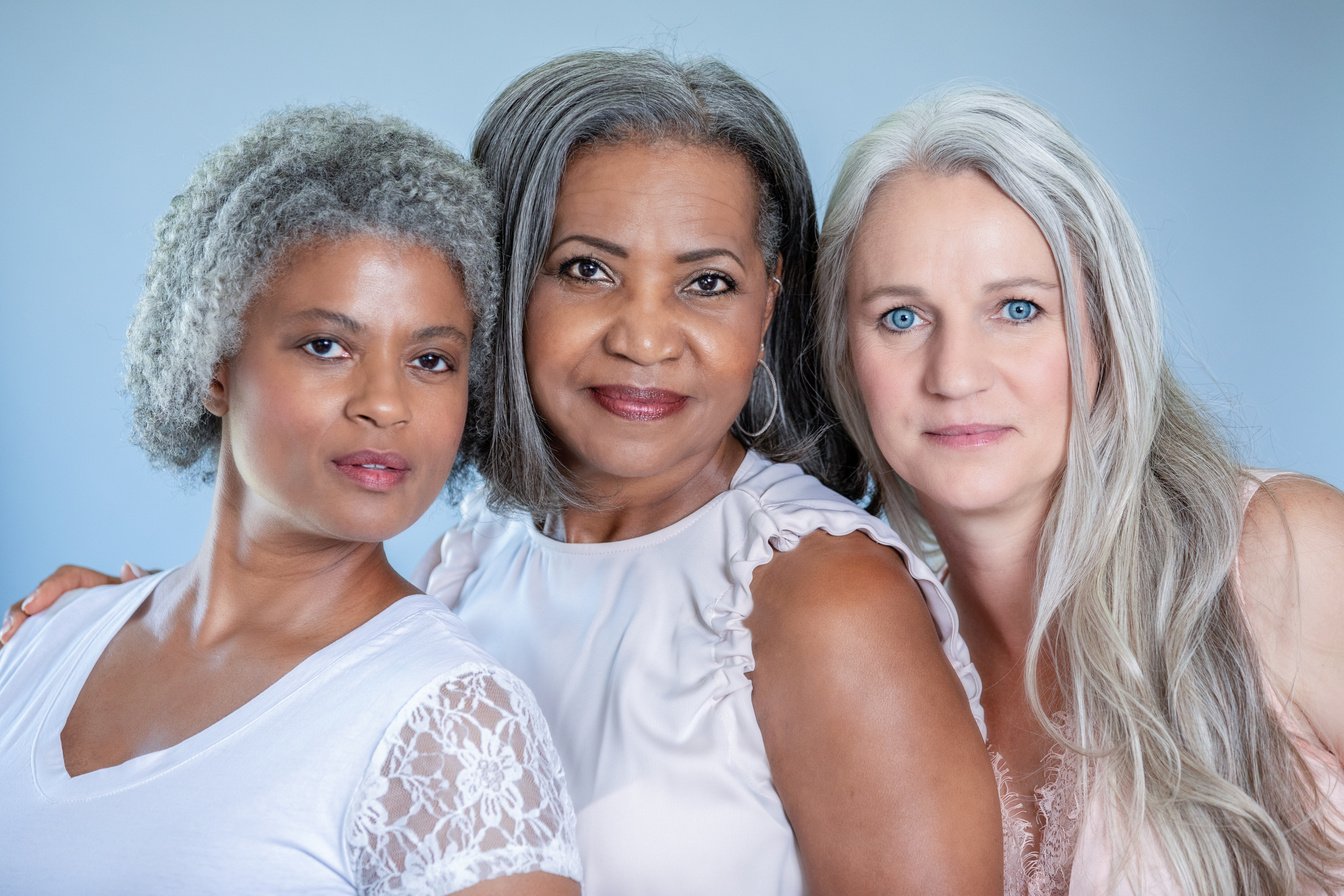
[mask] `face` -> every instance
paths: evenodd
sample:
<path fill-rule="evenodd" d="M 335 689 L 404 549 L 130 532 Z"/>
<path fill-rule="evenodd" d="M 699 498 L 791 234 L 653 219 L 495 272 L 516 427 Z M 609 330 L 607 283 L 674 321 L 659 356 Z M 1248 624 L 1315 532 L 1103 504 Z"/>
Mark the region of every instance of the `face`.
<path fill-rule="evenodd" d="M 362 236 L 297 249 L 284 258 L 269 286 L 254 299 L 245 315 L 245 337 L 239 354 L 219 366 L 206 407 L 223 419 L 219 487 L 234 492 L 245 519 L 270 527 L 269 532 L 295 532 L 335 540 L 377 542 L 398 533 L 415 521 L 441 490 L 452 466 L 465 421 L 471 317 L 460 278 L 442 257 L 427 248 Z"/>
<path fill-rule="evenodd" d="M 554 435 L 559 458 L 583 481 L 691 477 L 707 467 L 731 440 L 729 429 L 745 403 L 773 307 L 775 289 L 756 241 L 757 187 L 752 171 L 741 158 L 725 151 L 673 143 L 630 143 L 585 149 L 570 160 L 560 186 L 551 241 L 527 308 L 524 334 L 526 363 L 536 407 Z"/>
<path fill-rule="evenodd" d="M 907 172 L 882 185 L 873 196 L 861 222 L 846 283 L 848 336 L 857 380 L 880 451 L 896 473 L 916 489 L 925 512 L 986 513 L 1010 510 L 1044 513 L 1064 463 L 1070 412 L 1070 365 L 1066 347 L 1060 279 L 1048 243 L 1029 216 L 985 176 L 975 171 L 948 176 Z M 1095 383 L 1096 365 L 1089 347 L 1083 374 Z"/>

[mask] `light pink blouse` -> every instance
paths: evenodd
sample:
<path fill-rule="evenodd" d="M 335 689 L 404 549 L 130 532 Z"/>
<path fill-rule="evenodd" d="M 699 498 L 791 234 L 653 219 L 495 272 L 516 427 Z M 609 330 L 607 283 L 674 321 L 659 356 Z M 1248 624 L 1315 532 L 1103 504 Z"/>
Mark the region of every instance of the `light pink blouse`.
<path fill-rule="evenodd" d="M 1135 844 L 1140 860 L 1135 871 L 1140 880 L 1111 881 L 1112 838 L 1103 825 L 1101 814 L 1080 803 L 1080 764 L 1075 755 L 1059 747 L 1048 755 L 1046 781 L 1036 792 L 1040 842 L 1032 834 L 1026 808 L 1013 791 L 1005 762 L 990 746 L 990 753 L 999 787 L 1003 819 L 1006 896 L 1088 896 L 1092 894 L 1174 894 L 1180 891 L 1161 859 L 1155 844 Z M 1291 700 L 1286 702 L 1275 687 L 1265 679 L 1264 692 L 1284 728 L 1300 752 L 1326 803 L 1340 819 L 1344 819 L 1344 761 L 1313 731 Z M 1280 474 L 1251 470 L 1244 489 L 1243 510 L 1263 482 Z"/>

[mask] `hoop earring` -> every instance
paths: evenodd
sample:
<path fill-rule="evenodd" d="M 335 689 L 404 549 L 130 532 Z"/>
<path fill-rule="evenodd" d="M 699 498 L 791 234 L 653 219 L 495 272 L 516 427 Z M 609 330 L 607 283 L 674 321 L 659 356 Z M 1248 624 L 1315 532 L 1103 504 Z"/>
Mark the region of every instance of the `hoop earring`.
<path fill-rule="evenodd" d="M 770 413 L 764 425 L 754 432 L 739 428 L 743 436 L 749 439 L 756 439 L 763 435 L 772 425 L 777 415 L 780 405 L 780 398 L 778 385 L 773 373 L 762 357 L 758 359 L 758 366 L 764 370 L 772 391 L 773 400 Z"/>

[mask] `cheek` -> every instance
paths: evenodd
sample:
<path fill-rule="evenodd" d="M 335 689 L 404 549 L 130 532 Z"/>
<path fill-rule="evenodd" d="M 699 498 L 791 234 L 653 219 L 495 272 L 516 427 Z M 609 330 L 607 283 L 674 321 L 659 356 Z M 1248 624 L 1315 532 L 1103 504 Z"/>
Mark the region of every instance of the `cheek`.
<path fill-rule="evenodd" d="M 884 351 L 869 340 L 851 337 L 851 348 L 854 377 L 870 426 L 879 443 L 885 443 L 888 436 L 906 416 L 907 385 L 914 380 L 908 360 L 904 361 L 892 352 Z"/>
<path fill-rule="evenodd" d="M 525 312 L 523 335 L 523 349 L 524 363 L 534 390 L 561 374 L 571 371 L 595 346 L 600 338 L 602 323 L 592 308 L 584 303 L 563 303 L 549 297 L 546 289 L 539 287 L 534 293 Z"/>

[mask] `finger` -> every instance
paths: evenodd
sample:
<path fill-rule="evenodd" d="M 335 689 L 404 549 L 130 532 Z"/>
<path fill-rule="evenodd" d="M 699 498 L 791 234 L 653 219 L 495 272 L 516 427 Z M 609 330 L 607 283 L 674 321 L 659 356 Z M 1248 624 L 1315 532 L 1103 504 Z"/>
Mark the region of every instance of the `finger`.
<path fill-rule="evenodd" d="M 37 614 L 47 609 L 68 591 L 80 588 L 87 588 L 102 585 L 119 583 L 120 579 L 83 567 L 67 565 L 59 568 L 40 583 L 34 591 L 20 603 L 20 608 L 29 615 Z"/>
<path fill-rule="evenodd" d="M 120 575 L 121 582 L 128 582 L 149 574 L 150 572 L 137 564 L 127 561 L 122 564 Z"/>
<path fill-rule="evenodd" d="M 6 615 L 3 628 L 0 628 L 0 646 L 7 644 L 14 634 L 26 619 L 27 615 L 17 603 L 10 607 Z"/>

